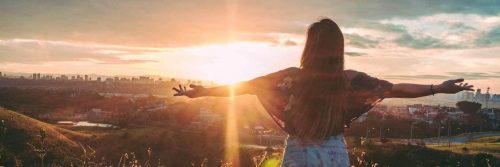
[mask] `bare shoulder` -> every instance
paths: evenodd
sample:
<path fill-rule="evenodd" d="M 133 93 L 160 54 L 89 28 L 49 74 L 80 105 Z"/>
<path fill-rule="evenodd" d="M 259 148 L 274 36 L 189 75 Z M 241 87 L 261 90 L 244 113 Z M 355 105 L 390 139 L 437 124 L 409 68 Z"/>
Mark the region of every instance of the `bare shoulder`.
<path fill-rule="evenodd" d="M 300 68 L 294 67 L 291 67 L 284 69 L 277 72 L 276 73 L 280 75 L 294 75 L 298 74 L 301 70 Z"/>
<path fill-rule="evenodd" d="M 267 74 L 267 75 L 255 78 L 254 80 L 262 81 L 263 80 L 272 81 L 281 80 L 283 77 L 296 75 L 297 74 L 301 71 L 301 69 L 296 67 L 291 67 L 284 69 Z"/>
<path fill-rule="evenodd" d="M 297 72 L 301 70 L 300 68 L 296 67 L 289 67 L 283 70 L 284 71 L 293 72 Z"/>

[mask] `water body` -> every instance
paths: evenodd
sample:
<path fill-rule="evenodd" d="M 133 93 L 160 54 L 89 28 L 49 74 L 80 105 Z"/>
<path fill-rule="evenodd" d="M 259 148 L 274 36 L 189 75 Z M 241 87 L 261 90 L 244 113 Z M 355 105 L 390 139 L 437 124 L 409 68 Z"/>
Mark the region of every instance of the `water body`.
<path fill-rule="evenodd" d="M 70 125 L 76 127 L 94 127 L 111 128 L 117 128 L 117 126 L 111 124 L 99 123 L 94 123 L 87 121 L 79 121 L 75 122 L 71 121 L 58 121 L 57 124 L 66 125 Z"/>

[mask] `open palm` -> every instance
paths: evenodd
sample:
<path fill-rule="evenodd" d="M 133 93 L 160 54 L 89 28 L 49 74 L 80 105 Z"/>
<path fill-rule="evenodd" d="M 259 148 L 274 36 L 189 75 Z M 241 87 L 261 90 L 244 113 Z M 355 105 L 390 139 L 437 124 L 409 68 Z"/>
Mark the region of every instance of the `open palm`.
<path fill-rule="evenodd" d="M 191 98 L 196 96 L 194 95 L 197 95 L 201 93 L 201 92 L 204 88 L 205 87 L 197 85 L 191 84 L 188 86 L 193 89 L 188 90 L 187 91 L 186 86 L 183 86 L 179 84 L 178 88 L 174 87 L 172 89 L 177 92 L 173 95 L 176 96 L 186 96 Z"/>
<path fill-rule="evenodd" d="M 440 93 L 454 94 L 464 90 L 473 91 L 473 85 L 469 85 L 468 83 L 461 83 L 465 80 L 463 79 L 456 79 L 452 80 L 448 80 L 443 82 L 442 84 L 438 85 L 437 90 Z"/>

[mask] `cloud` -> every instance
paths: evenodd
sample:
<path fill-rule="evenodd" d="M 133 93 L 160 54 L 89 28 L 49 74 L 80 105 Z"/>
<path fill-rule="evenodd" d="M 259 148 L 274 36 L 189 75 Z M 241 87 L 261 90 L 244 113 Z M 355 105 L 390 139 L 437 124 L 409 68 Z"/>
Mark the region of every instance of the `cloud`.
<path fill-rule="evenodd" d="M 417 49 L 439 48 L 458 48 L 463 47 L 463 46 L 456 44 L 448 44 L 441 40 L 431 37 L 427 36 L 421 37 L 415 37 L 407 33 L 406 33 L 395 39 L 395 42 L 401 46 L 404 46 Z"/>
<path fill-rule="evenodd" d="M 354 57 L 362 56 L 366 55 L 366 53 L 354 52 L 345 52 L 346 55 Z"/>
<path fill-rule="evenodd" d="M 401 79 L 408 80 L 429 79 L 436 79 L 443 80 L 452 79 L 463 78 L 466 80 L 479 80 L 492 79 L 496 79 L 500 78 L 500 72 L 492 72 L 488 73 L 482 72 L 447 72 L 446 74 L 440 75 L 383 75 L 384 80 L 385 79 Z"/>
<path fill-rule="evenodd" d="M 360 48 L 373 48 L 377 46 L 378 45 L 378 41 L 367 38 L 357 34 L 344 34 L 345 39 L 346 38 L 348 46 L 349 45 L 351 45 Z"/>
<path fill-rule="evenodd" d="M 447 74 L 449 74 L 454 77 L 459 78 L 464 78 L 470 80 L 491 79 L 494 78 L 500 78 L 500 73 L 496 72 L 489 73 L 481 72 L 450 72 Z"/>
<path fill-rule="evenodd" d="M 299 44 L 297 42 L 290 40 L 286 40 L 284 43 L 285 46 L 296 46 Z"/>
<path fill-rule="evenodd" d="M 455 13 L 453 14 L 443 13 L 425 16 L 411 19 L 412 18 L 396 18 L 381 20 L 380 23 L 388 25 L 394 25 L 403 27 L 398 33 L 400 34 L 398 38 L 394 39 L 395 43 L 401 46 L 419 49 L 439 48 L 444 49 L 470 48 L 486 46 L 495 41 L 495 27 L 500 26 L 500 15 L 486 16 L 475 14 L 467 14 Z"/>
<path fill-rule="evenodd" d="M 370 28 L 372 28 L 377 29 L 388 32 L 402 33 L 407 32 L 407 30 L 405 26 L 401 25 L 388 24 L 384 24 L 373 22 L 370 23 L 370 24 L 365 27 Z"/>
<path fill-rule="evenodd" d="M 447 75 L 383 75 L 382 78 L 387 79 L 398 79 L 409 80 L 426 79 L 448 79 L 451 77 Z"/>
<path fill-rule="evenodd" d="M 485 47 L 491 46 L 500 45 L 500 26 L 499 26 L 486 33 L 482 33 L 479 38 L 478 38 L 474 41 L 477 46 L 487 46 Z"/>
<path fill-rule="evenodd" d="M 473 31 L 477 29 L 473 27 L 465 24 L 466 23 L 460 22 L 456 23 L 455 23 L 450 26 L 450 28 L 454 29 L 458 29 L 464 31 Z"/>
<path fill-rule="evenodd" d="M 43 2 L 35 1 L 0 1 L 0 19 L 3 23 L 0 27 L 0 39 L 20 38 L 80 42 L 158 47 L 190 46 L 201 44 L 226 41 L 231 38 L 231 31 L 254 33 L 271 33 L 275 32 L 284 33 L 303 34 L 309 25 L 320 16 L 331 17 L 341 25 L 349 27 L 362 26 L 381 20 L 394 18 L 405 19 L 412 19 L 442 13 L 474 14 L 484 16 L 491 16 L 499 14 L 500 1 L 489 0 L 483 1 L 456 0 L 434 1 L 430 0 L 418 1 L 399 1 L 385 0 L 364 2 L 335 0 L 330 1 L 318 0 L 305 1 L 295 0 L 288 1 L 272 0 L 257 3 L 253 1 L 237 1 L 215 0 L 209 2 L 201 0 L 184 1 L 180 2 L 167 0 L 159 1 L 109 0 L 104 2 L 95 0 L 81 1 L 48 0 Z M 389 27 L 392 25 L 376 25 L 388 30 L 399 31 L 397 27 Z"/>
<path fill-rule="evenodd" d="M 97 63 L 114 64 L 131 64 L 140 63 L 157 62 L 154 60 L 143 59 L 137 58 L 124 58 L 124 56 L 131 55 L 135 55 L 157 51 L 157 49 L 151 48 L 144 48 L 130 47 L 106 45 L 82 44 L 58 41 L 31 40 L 27 39 L 16 39 L 12 40 L 0 40 L 0 63 L 22 63 L 35 64 L 47 62 L 68 61 L 92 61 Z"/>

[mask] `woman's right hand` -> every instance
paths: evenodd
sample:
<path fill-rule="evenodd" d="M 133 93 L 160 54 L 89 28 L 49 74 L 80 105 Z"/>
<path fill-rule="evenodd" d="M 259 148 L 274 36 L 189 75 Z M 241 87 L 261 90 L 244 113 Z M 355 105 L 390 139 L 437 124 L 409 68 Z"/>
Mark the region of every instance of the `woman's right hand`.
<path fill-rule="evenodd" d="M 201 91 L 205 89 L 203 86 L 191 84 L 188 86 L 193 89 L 189 90 L 187 90 L 186 87 L 179 84 L 179 86 L 178 88 L 174 87 L 172 89 L 177 92 L 173 95 L 176 96 L 186 96 L 191 98 L 196 97 L 198 96 L 196 95 L 200 95 Z"/>

